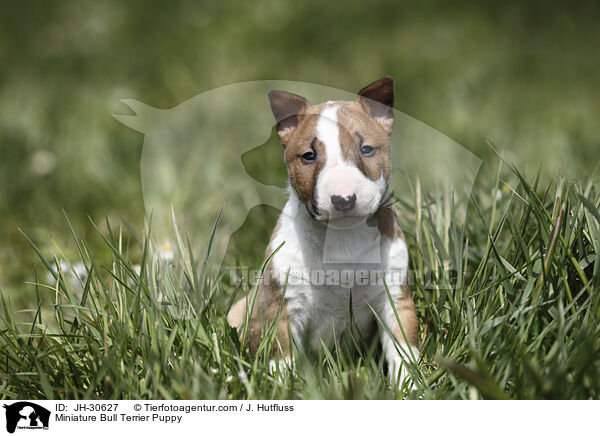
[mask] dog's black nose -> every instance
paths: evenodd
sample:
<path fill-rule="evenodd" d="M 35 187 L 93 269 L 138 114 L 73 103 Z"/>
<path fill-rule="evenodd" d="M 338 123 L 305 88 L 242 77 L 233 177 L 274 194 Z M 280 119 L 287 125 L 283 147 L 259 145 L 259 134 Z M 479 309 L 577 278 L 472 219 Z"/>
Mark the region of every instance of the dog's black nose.
<path fill-rule="evenodd" d="M 331 196 L 331 201 L 333 205 L 336 210 L 345 212 L 353 209 L 356 203 L 356 194 L 352 194 L 351 196 L 347 196 L 345 197 L 337 195 Z"/>

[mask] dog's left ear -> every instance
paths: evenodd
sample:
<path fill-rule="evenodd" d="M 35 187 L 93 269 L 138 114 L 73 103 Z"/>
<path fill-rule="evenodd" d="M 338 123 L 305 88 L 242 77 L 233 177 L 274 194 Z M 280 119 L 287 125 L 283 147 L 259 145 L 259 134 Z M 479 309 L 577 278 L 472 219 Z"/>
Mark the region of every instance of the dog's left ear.
<path fill-rule="evenodd" d="M 389 134 L 391 134 L 394 120 L 393 106 L 394 100 L 394 79 L 389 76 L 384 76 L 361 89 L 358 93 L 357 101 L 360 103 L 364 110 L 382 125 Z"/>

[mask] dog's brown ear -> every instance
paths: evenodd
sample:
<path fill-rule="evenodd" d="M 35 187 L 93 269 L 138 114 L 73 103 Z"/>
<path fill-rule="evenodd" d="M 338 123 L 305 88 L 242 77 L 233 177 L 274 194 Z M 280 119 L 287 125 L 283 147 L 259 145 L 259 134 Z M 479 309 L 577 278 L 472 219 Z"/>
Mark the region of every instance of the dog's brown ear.
<path fill-rule="evenodd" d="M 366 112 L 379 122 L 386 130 L 390 134 L 392 130 L 394 119 L 393 107 L 394 99 L 394 79 L 389 76 L 384 76 L 361 89 L 358 93 L 358 101 Z"/>
<path fill-rule="evenodd" d="M 278 90 L 272 90 L 268 92 L 268 97 L 277 125 L 277 134 L 283 145 L 285 137 L 295 129 L 299 122 L 299 117 L 305 113 L 310 103 L 305 98 L 289 92 Z"/>

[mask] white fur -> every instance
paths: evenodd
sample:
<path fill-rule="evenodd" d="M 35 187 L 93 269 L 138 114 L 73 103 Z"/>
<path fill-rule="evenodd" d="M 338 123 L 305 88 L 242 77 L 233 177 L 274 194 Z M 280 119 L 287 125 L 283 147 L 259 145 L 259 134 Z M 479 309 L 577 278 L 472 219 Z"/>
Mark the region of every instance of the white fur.
<path fill-rule="evenodd" d="M 317 138 L 325 144 L 326 152 L 327 164 L 335 166 L 339 163 L 343 162 L 343 158 L 339 141 L 339 130 L 337 113 L 338 109 L 337 105 L 332 105 L 325 108 L 320 115 L 317 125 Z"/>
<path fill-rule="evenodd" d="M 269 372 L 272 376 L 275 375 L 280 383 L 283 383 L 288 375 L 293 375 L 295 372 L 295 362 L 291 359 L 287 357 L 282 359 L 276 360 L 271 359 L 269 362 Z"/>
<path fill-rule="evenodd" d="M 349 230 L 334 229 L 317 222 L 309 215 L 292 190 L 279 222 L 279 230 L 274 236 L 271 248 L 276 248 L 285 242 L 272 260 L 272 266 L 277 277 L 288 278 L 289 282 L 285 290 L 285 295 L 292 334 L 300 347 L 308 336 L 310 347 L 319 347 L 321 342 L 330 347 L 334 339 L 350 326 L 349 297 L 352 292 L 354 320 L 358 329 L 366 333 L 373 319 L 375 310 L 391 331 L 395 329 L 393 310 L 384 286 L 375 284 L 355 285 L 351 289 L 340 285 L 314 285 L 309 278 L 301 276 L 304 271 L 351 270 L 362 268 L 368 271 L 382 271 L 390 284 L 392 271 L 399 272 L 401 279 L 388 287 L 393 297 L 399 296 L 402 292 L 400 284 L 406 279 L 408 264 L 408 253 L 406 245 L 400 238 L 392 242 L 380 234 L 377 227 L 370 227 L 365 223 L 357 228 Z M 394 341 L 382 332 L 382 343 L 391 373 L 395 375 L 402 361 L 396 350 Z M 336 253 L 339 257 L 335 259 L 326 259 L 326 253 Z M 288 214 L 293 211 L 298 212 L 295 216 Z M 405 366 L 399 377 L 405 375 Z M 364 262 L 377 258 L 377 262 Z"/>

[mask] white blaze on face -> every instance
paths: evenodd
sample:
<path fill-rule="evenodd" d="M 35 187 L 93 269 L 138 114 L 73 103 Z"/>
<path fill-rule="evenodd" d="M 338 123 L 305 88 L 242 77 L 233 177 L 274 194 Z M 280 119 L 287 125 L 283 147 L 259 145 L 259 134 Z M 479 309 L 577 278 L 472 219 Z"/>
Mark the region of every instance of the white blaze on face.
<path fill-rule="evenodd" d="M 346 160 L 343 155 L 339 132 L 340 128 L 337 115 L 338 106 L 332 105 L 323 110 L 317 124 L 317 138 L 324 144 L 326 157 L 325 163 L 317 178 L 315 196 L 318 210 L 326 212 L 330 220 L 339 220 L 341 225 L 352 224 L 360 221 L 376 211 L 381 201 L 385 188 L 385 181 L 382 174 L 379 180 L 374 181 L 365 176 L 357 167 L 355 162 Z M 335 210 L 331 200 L 332 196 L 339 196 L 343 198 L 350 197 L 356 195 L 356 203 L 352 209 L 345 211 Z"/>

